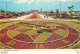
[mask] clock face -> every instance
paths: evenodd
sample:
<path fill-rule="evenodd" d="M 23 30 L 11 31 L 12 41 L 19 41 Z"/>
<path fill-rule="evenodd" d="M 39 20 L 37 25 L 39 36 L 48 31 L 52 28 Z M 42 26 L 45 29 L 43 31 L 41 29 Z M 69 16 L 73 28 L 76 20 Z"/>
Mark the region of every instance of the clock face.
<path fill-rule="evenodd" d="M 22 22 L 11 25 L 0 30 L 0 39 L 1 43 L 7 47 L 7 46 L 15 49 L 51 49 L 62 48 L 67 47 L 73 44 L 78 41 L 79 37 L 79 34 L 77 30 L 76 29 L 66 25 L 57 23 L 55 22 L 41 21 L 30 21 L 26 22 Z"/>

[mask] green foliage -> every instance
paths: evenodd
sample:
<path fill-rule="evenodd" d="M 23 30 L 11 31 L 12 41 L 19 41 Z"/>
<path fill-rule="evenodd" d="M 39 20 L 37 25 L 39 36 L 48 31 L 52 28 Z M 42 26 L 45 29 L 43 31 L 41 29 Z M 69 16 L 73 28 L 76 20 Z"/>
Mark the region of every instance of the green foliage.
<path fill-rule="evenodd" d="M 59 13 L 59 9 L 56 9 L 56 13 Z"/>
<path fill-rule="evenodd" d="M 4 13 L 4 10 L 2 8 L 0 11 L 2 13 Z"/>
<path fill-rule="evenodd" d="M 68 7 L 69 11 L 72 12 L 74 8 L 74 5 L 70 6 L 72 7 Z"/>

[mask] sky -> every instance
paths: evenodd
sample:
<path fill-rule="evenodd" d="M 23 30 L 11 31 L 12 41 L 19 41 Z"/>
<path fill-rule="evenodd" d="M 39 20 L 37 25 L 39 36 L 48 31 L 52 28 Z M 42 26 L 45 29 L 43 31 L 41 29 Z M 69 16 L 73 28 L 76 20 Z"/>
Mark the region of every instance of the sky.
<path fill-rule="evenodd" d="M 70 10 L 66 7 L 69 7 L 73 5 L 74 5 L 74 11 L 80 11 L 80 0 L 5 0 L 0 0 L 0 9 L 2 9 L 6 11 L 6 1 L 7 1 L 7 11 L 20 12 L 28 11 L 33 10 L 39 10 L 39 12 L 42 7 L 42 11 L 49 11 L 53 10 L 55 13 L 56 9 L 58 9 L 60 10 L 60 1 L 61 1 L 61 11 L 65 11 L 65 12 Z"/>

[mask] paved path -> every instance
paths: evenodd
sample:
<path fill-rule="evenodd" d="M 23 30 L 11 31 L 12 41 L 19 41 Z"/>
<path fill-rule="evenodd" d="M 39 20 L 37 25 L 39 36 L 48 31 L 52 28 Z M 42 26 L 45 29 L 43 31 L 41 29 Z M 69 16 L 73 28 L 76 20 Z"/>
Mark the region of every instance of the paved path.
<path fill-rule="evenodd" d="M 31 15 L 33 14 L 30 14 L 28 15 L 21 16 L 13 19 L 6 19 L 0 20 L 1 21 L 5 21 L 16 20 L 24 20 Z"/>
<path fill-rule="evenodd" d="M 44 15 L 40 14 L 39 14 L 43 19 L 48 20 L 53 20 L 53 18 L 49 17 L 47 18 L 46 16 L 44 19 Z"/>
<path fill-rule="evenodd" d="M 23 20 L 30 16 L 31 15 L 33 14 L 28 14 L 30 15 L 25 15 L 20 17 L 14 18 L 16 19 L 10 19 L 13 20 Z"/>
<path fill-rule="evenodd" d="M 80 22 L 80 20 L 72 20 L 66 19 L 68 20 L 64 19 L 56 19 L 49 17 L 47 18 L 46 16 L 44 19 L 44 15 L 40 14 L 39 15 L 45 20 L 55 20 L 66 21 L 76 21 Z"/>
<path fill-rule="evenodd" d="M 44 15 L 40 14 L 37 15 L 39 15 L 43 18 L 41 19 L 25 19 L 31 15 L 33 14 L 28 14 L 30 15 L 26 15 L 18 17 L 14 19 L 8 19 L 0 20 L 1 21 L 5 21 L 18 20 L 30 20 L 28 21 L 33 20 L 53 20 L 66 21 L 75 21 L 80 22 L 80 20 L 72 20 L 60 19 L 56 19 L 49 17 L 47 18 L 46 16 L 44 19 Z"/>

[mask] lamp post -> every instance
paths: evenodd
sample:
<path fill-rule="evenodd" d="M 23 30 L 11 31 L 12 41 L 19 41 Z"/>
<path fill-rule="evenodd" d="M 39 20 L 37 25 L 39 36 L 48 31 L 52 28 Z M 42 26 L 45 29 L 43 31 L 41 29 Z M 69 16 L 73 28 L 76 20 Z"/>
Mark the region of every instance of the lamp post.
<path fill-rule="evenodd" d="M 60 20 L 61 18 L 61 0 L 60 2 Z"/>
<path fill-rule="evenodd" d="M 6 2 L 6 19 L 7 17 L 7 0 Z"/>

